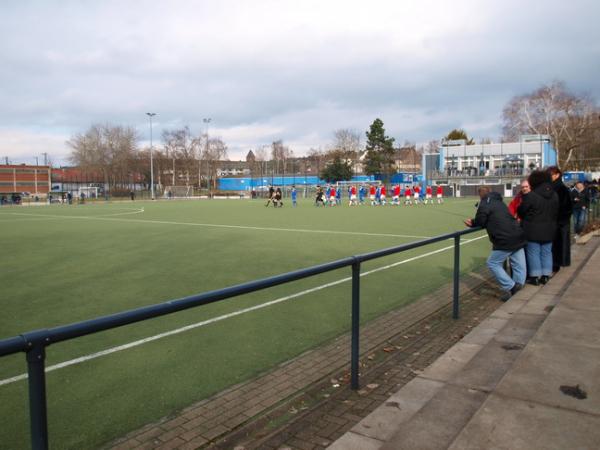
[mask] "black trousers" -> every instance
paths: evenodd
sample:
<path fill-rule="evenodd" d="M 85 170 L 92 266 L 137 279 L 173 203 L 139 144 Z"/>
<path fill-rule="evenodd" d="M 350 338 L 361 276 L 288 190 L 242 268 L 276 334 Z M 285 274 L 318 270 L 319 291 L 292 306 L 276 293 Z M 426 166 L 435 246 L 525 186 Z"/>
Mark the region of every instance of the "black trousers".
<path fill-rule="evenodd" d="M 568 223 L 563 225 L 559 224 L 552 248 L 553 260 L 553 271 L 557 271 L 562 267 L 570 266 L 571 262 L 570 235 L 570 223 Z"/>

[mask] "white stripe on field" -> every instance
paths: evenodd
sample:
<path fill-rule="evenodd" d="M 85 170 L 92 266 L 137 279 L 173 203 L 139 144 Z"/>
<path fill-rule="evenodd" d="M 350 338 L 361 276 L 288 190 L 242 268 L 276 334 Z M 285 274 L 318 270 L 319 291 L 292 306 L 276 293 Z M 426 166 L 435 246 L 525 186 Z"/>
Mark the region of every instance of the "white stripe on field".
<path fill-rule="evenodd" d="M 325 230 L 298 229 L 284 228 L 264 227 L 237 225 L 200 223 L 151 220 L 115 218 L 103 216 L 78 216 L 58 215 L 27 213 L 4 213 L 6 214 L 32 216 L 60 218 L 64 218 L 111 221 L 133 223 L 144 223 L 168 225 L 194 226 L 205 227 L 240 229 L 244 229 L 262 231 L 296 232 L 301 233 L 333 234 L 338 235 L 351 235 L 385 237 L 414 238 L 420 238 L 425 239 L 432 236 L 392 234 L 343 231 Z"/>
<path fill-rule="evenodd" d="M 346 282 L 352 280 L 352 277 L 346 277 L 341 279 L 283 297 L 257 305 L 239 310 L 169 331 L 94 353 L 50 366 L 45 369 L 45 372 L 49 372 L 124 350 L 142 345 L 146 343 L 218 322 L 240 315 L 265 308 L 280 303 L 311 293 Z M 454 244 L 446 247 L 400 261 L 384 266 L 361 273 L 361 277 L 385 270 L 420 259 L 454 248 Z M 0 386 L 23 380 L 28 378 L 28 374 L 22 374 L 4 380 L 0 380 Z M 486 235 L 478 237 L 461 242 L 462 245 L 484 238 Z"/>

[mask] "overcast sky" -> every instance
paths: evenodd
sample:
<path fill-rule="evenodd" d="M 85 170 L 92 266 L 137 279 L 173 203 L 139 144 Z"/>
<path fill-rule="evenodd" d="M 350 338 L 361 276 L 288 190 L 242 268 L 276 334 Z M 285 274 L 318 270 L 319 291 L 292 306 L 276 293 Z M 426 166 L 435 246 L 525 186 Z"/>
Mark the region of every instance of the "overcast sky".
<path fill-rule="evenodd" d="M 556 79 L 564 80 L 572 91 L 590 93 L 597 101 L 600 97 L 600 2 L 596 0 L 514 0 L 290 1 L 91 1 L 0 1 L 0 156 L 15 162 L 31 162 L 44 151 L 50 154 L 54 162 L 65 162 L 70 150 L 64 142 L 96 122 L 131 126 L 138 130 L 143 146 L 149 139 L 148 111 L 156 112 L 154 127 L 155 145 L 160 145 L 160 131 L 188 125 L 196 135 L 204 131 L 203 118 L 211 118 L 209 133 L 226 141 L 231 159 L 243 158 L 247 151 L 281 138 L 299 156 L 312 147 L 328 147 L 335 129 L 352 128 L 362 134 L 377 116 L 383 120 L 388 134 L 400 142 L 407 140 L 420 143 L 439 138 L 453 128 L 462 127 L 476 139 L 501 136 L 502 109 L 512 96 L 525 93 Z"/>

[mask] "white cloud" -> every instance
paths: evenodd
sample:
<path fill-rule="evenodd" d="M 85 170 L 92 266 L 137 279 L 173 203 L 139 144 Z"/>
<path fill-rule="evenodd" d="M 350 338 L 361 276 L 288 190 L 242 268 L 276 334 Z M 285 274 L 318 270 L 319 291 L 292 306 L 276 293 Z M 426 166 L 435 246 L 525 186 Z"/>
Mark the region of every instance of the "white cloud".
<path fill-rule="evenodd" d="M 53 162 L 61 163 L 66 161 L 68 154 L 66 148 L 65 141 L 70 137 L 58 134 L 50 134 L 43 132 L 29 132 L 18 129 L 0 129 L 0 160 L 3 164 L 6 158 L 15 163 L 31 163 L 35 162 L 37 157 L 40 164 L 43 160 L 43 152 L 47 153 Z"/>
<path fill-rule="evenodd" d="M 464 126 L 475 137 L 499 134 L 501 109 L 509 99 L 559 77 L 571 88 L 600 95 L 600 28 L 594 23 L 600 12 L 600 4 L 591 0 L 481 1 L 472 0 L 350 1 L 281 0 L 200 2 L 194 1 L 82 2 L 58 1 L 0 2 L 0 85 L 10 87 L 0 91 L 0 124 L 21 136 L 17 143 L 0 142 L 0 148 L 21 147 L 24 154 L 32 154 L 45 144 L 58 154 L 68 154 L 63 140 L 99 121 L 135 126 L 145 138 L 148 130 L 145 111 L 157 111 L 156 136 L 162 128 L 189 125 L 195 134 L 203 131 L 202 117 L 213 117 L 211 128 L 228 142 L 231 156 L 244 156 L 248 149 L 282 138 L 300 154 L 311 147 L 327 146 L 335 129 L 350 127 L 363 132 L 376 116 L 384 120 L 388 133 L 400 140 L 423 142 L 440 136 L 455 126 Z"/>

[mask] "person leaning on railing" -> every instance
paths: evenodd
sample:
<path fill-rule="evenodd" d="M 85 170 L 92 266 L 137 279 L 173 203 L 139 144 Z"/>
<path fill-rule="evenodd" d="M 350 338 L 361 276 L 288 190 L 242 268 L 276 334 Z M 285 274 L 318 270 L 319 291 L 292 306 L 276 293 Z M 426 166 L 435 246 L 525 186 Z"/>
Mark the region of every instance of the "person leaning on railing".
<path fill-rule="evenodd" d="M 493 249 L 487 260 L 487 265 L 503 290 L 501 301 L 507 301 L 518 291 L 523 287 L 526 277 L 526 263 L 524 249 L 526 242 L 524 233 L 516 220 L 510 213 L 500 194 L 492 191 L 488 186 L 480 186 L 478 190 L 480 200 L 476 214 L 474 218 L 465 220 L 465 224 L 470 227 L 480 227 L 485 228 L 492 243 Z M 512 278 L 508 275 L 503 266 L 507 257 L 510 261 L 512 270 Z"/>

